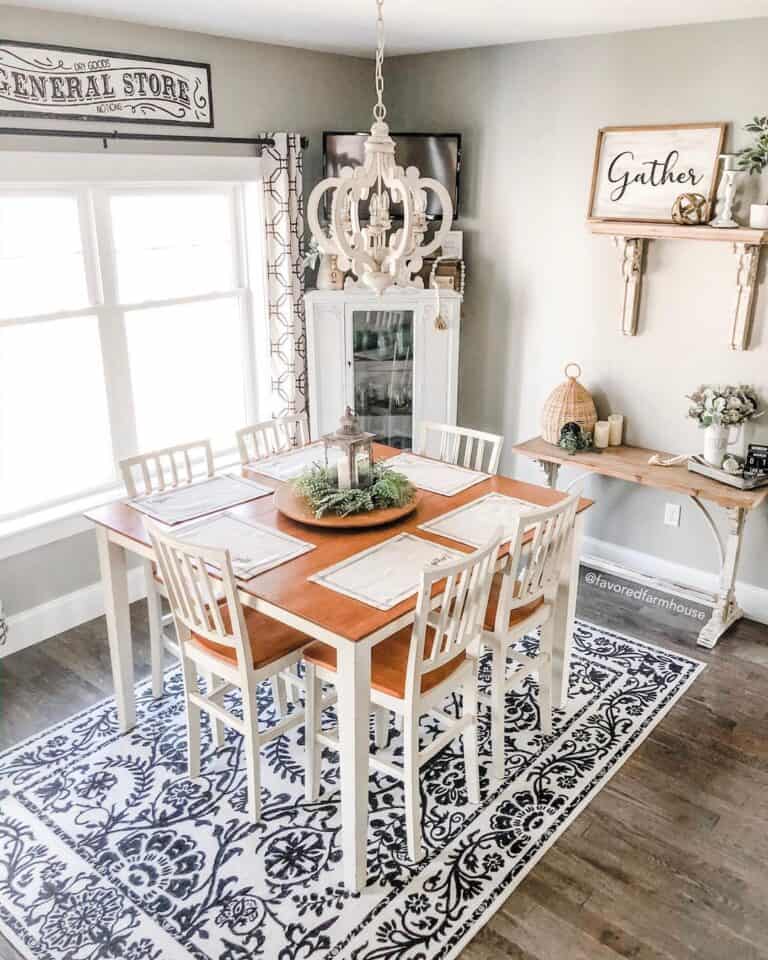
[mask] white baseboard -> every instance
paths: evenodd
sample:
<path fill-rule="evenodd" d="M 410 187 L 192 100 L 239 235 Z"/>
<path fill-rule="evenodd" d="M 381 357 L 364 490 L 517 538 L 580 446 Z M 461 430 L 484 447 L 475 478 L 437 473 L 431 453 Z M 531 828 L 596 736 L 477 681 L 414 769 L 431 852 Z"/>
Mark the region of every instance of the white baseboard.
<path fill-rule="evenodd" d="M 656 586 L 669 592 L 686 596 L 703 603 L 711 603 L 718 586 L 718 574 L 669 561 L 659 557 L 591 537 L 583 537 L 582 560 L 588 562 L 593 559 L 623 568 L 627 579 L 651 579 Z M 768 589 L 744 582 L 737 582 L 736 588 L 737 602 L 748 618 L 768 624 Z"/>
<path fill-rule="evenodd" d="M 8 617 L 8 636 L 5 644 L 0 647 L 0 658 L 4 657 L 100 616 L 104 613 L 104 597 L 101 583 L 96 583 Z M 146 595 L 143 567 L 139 566 L 128 570 L 128 589 L 131 602 L 142 598 Z"/>

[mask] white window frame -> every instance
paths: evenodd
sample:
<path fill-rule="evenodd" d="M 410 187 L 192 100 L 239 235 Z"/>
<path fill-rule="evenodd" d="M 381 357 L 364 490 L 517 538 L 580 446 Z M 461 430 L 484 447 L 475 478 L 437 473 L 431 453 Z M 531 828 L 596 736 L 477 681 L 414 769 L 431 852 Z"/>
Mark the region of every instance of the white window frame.
<path fill-rule="evenodd" d="M 250 421 L 259 419 L 259 395 L 263 397 L 270 358 L 263 351 L 268 344 L 265 265 L 260 252 L 260 224 L 254 224 L 256 236 L 248 236 L 245 213 L 247 185 L 261 180 L 261 162 L 256 158 L 150 157 L 31 154 L 0 154 L 0 194 L 49 195 L 64 194 L 77 197 L 90 305 L 82 308 L 0 320 L 0 326 L 97 316 L 99 326 L 115 475 L 105 482 L 67 497 L 42 503 L 16 513 L 0 516 L 0 559 L 61 539 L 90 528 L 81 511 L 124 494 L 118 471 L 118 461 L 138 451 L 124 317 L 134 310 L 235 298 L 240 306 L 245 414 Z M 233 287 L 196 295 L 132 302 L 119 302 L 109 203 L 111 195 L 138 192 L 224 193 L 231 198 L 232 247 L 235 257 Z M 218 454 L 220 463 L 236 462 L 234 439 L 232 448 Z M 18 170 L 25 170 L 24 182 L 19 182 Z"/>

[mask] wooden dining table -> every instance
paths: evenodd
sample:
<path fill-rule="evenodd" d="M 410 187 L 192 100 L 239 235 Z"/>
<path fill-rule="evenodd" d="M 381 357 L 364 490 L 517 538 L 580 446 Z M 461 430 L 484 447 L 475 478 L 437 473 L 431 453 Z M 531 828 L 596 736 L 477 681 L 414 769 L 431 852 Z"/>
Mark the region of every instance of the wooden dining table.
<path fill-rule="evenodd" d="M 473 548 L 419 529 L 420 525 L 494 491 L 542 506 L 553 505 L 566 495 L 548 488 L 497 475 L 489 477 L 451 497 L 422 490 L 416 511 L 399 521 L 384 527 L 341 530 L 302 525 L 277 511 L 272 494 L 226 509 L 230 514 L 271 527 L 316 545 L 315 549 L 247 580 L 238 581 L 242 603 L 313 638 L 331 645 L 337 650 L 337 701 L 341 779 L 341 806 L 344 884 L 353 891 L 362 891 L 366 882 L 366 853 L 368 818 L 369 726 L 360 720 L 370 715 L 370 671 L 372 646 L 414 621 L 416 593 L 390 609 L 381 610 L 310 581 L 311 575 L 405 531 L 466 553 Z M 154 559 L 143 515 L 123 499 L 92 509 L 85 516 L 95 524 L 105 600 L 106 622 L 119 725 L 123 733 L 132 729 L 136 720 L 133 664 L 127 573 L 129 555 Z M 555 601 L 555 641 L 553 657 L 553 705 L 562 706 L 566 699 L 583 515 L 592 502 L 582 498 L 564 564 Z M 276 490 L 282 483 L 259 473 L 258 462 L 242 468 L 242 474 Z M 375 443 L 374 458 L 384 461 L 402 451 Z"/>

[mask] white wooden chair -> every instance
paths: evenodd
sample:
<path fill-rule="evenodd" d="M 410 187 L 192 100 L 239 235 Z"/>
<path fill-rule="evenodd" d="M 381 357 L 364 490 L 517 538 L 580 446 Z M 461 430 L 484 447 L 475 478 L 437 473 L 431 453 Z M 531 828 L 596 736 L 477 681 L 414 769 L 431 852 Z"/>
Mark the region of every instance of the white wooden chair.
<path fill-rule="evenodd" d="M 538 701 L 542 733 L 549 734 L 552 729 L 552 681 L 553 615 L 555 598 L 578 507 L 579 495 L 575 494 L 550 508 L 523 513 L 519 516 L 517 529 L 511 539 L 508 556 L 501 572 L 493 577 L 481 643 L 492 650 L 490 694 L 479 694 L 479 699 L 491 707 L 492 775 L 499 780 L 504 777 L 506 695 L 532 673 L 537 672 L 539 684 Z M 538 654 L 530 658 L 520 651 L 514 651 L 511 676 L 507 672 L 509 647 L 537 627 L 541 628 Z M 533 538 L 528 544 L 523 542 L 529 532 Z"/>
<path fill-rule="evenodd" d="M 223 740 L 223 725 L 234 728 L 244 736 L 247 770 L 248 814 L 252 822 L 259 820 L 260 804 L 259 747 L 305 721 L 303 711 L 298 710 L 262 732 L 258 725 L 257 686 L 262 680 L 283 675 L 300 660 L 302 648 L 311 641 L 299 632 L 252 609 L 243 607 L 239 599 L 229 551 L 193 545 L 174 539 L 152 524 L 148 529 L 166 587 L 179 641 L 179 651 L 183 672 L 187 721 L 189 777 L 194 778 L 200 774 L 201 711 L 209 715 L 214 733 L 214 742 Z M 224 697 L 238 688 L 242 697 L 242 720 L 230 712 L 224 703 Z M 197 680 L 197 672 L 214 676 L 222 680 L 201 693 Z M 206 565 L 211 565 L 221 572 L 221 582 L 213 581 Z M 301 680 L 291 674 L 291 683 L 303 685 Z"/>
<path fill-rule="evenodd" d="M 472 804 L 480 801 L 476 720 L 477 712 L 477 659 L 467 656 L 468 647 L 478 644 L 502 531 L 483 548 L 461 560 L 428 567 L 422 573 L 414 623 L 373 647 L 371 666 L 371 699 L 374 710 L 387 710 L 402 718 L 404 739 L 403 766 L 396 765 L 378 756 L 369 757 L 372 768 L 404 782 L 406 831 L 409 857 L 415 861 L 421 857 L 419 769 L 454 738 L 462 733 L 468 797 Z M 320 782 L 321 744 L 339 748 L 336 733 L 321 730 L 321 683 L 336 682 L 336 649 L 318 641 L 305 649 L 306 675 L 306 797 L 309 802 L 318 798 Z M 447 728 L 422 751 L 419 740 L 419 718 L 427 712 L 437 716 Z M 447 695 L 463 690 L 463 710 L 459 720 L 439 709 Z M 447 577 L 438 608 L 433 611 L 432 586 Z M 368 724 L 368 717 L 357 720 Z"/>
<path fill-rule="evenodd" d="M 504 436 L 452 425 L 429 422 L 422 422 L 417 442 L 418 446 L 414 453 L 434 457 L 442 461 L 491 474 L 497 474 Z"/>
<path fill-rule="evenodd" d="M 200 440 L 147 452 L 122 460 L 120 465 L 123 481 L 130 498 L 178 487 L 214 475 L 213 451 L 209 440 Z M 173 656 L 178 657 L 176 640 L 164 632 L 164 623 L 170 623 L 171 617 L 163 619 L 161 596 L 167 598 L 167 593 L 161 580 L 156 577 L 153 562 L 147 559 L 144 563 L 146 584 L 150 638 L 150 654 L 153 697 L 158 698 L 163 694 L 163 648 L 167 648 Z"/>
<path fill-rule="evenodd" d="M 307 445 L 310 441 L 309 427 L 306 415 L 302 414 L 269 420 L 242 428 L 236 433 L 240 459 L 244 465 L 276 454 Z"/>

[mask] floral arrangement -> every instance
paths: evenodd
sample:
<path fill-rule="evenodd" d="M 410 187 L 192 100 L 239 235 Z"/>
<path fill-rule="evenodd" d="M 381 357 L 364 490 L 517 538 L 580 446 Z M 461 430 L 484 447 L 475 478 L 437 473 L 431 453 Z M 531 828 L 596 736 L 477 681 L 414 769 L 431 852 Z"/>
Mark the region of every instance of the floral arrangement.
<path fill-rule="evenodd" d="M 687 397 L 692 403 L 688 411 L 688 417 L 697 421 L 701 427 L 718 426 L 736 426 L 761 415 L 758 409 L 759 401 L 754 388 L 745 385 L 731 386 L 704 385 Z"/>
<path fill-rule="evenodd" d="M 318 519 L 329 513 L 342 517 L 378 509 L 404 506 L 414 500 L 415 488 L 405 476 L 389 468 L 383 463 L 377 461 L 372 468 L 371 484 L 365 488 L 339 489 L 336 469 L 314 466 L 293 483 L 293 490 L 308 503 Z"/>

